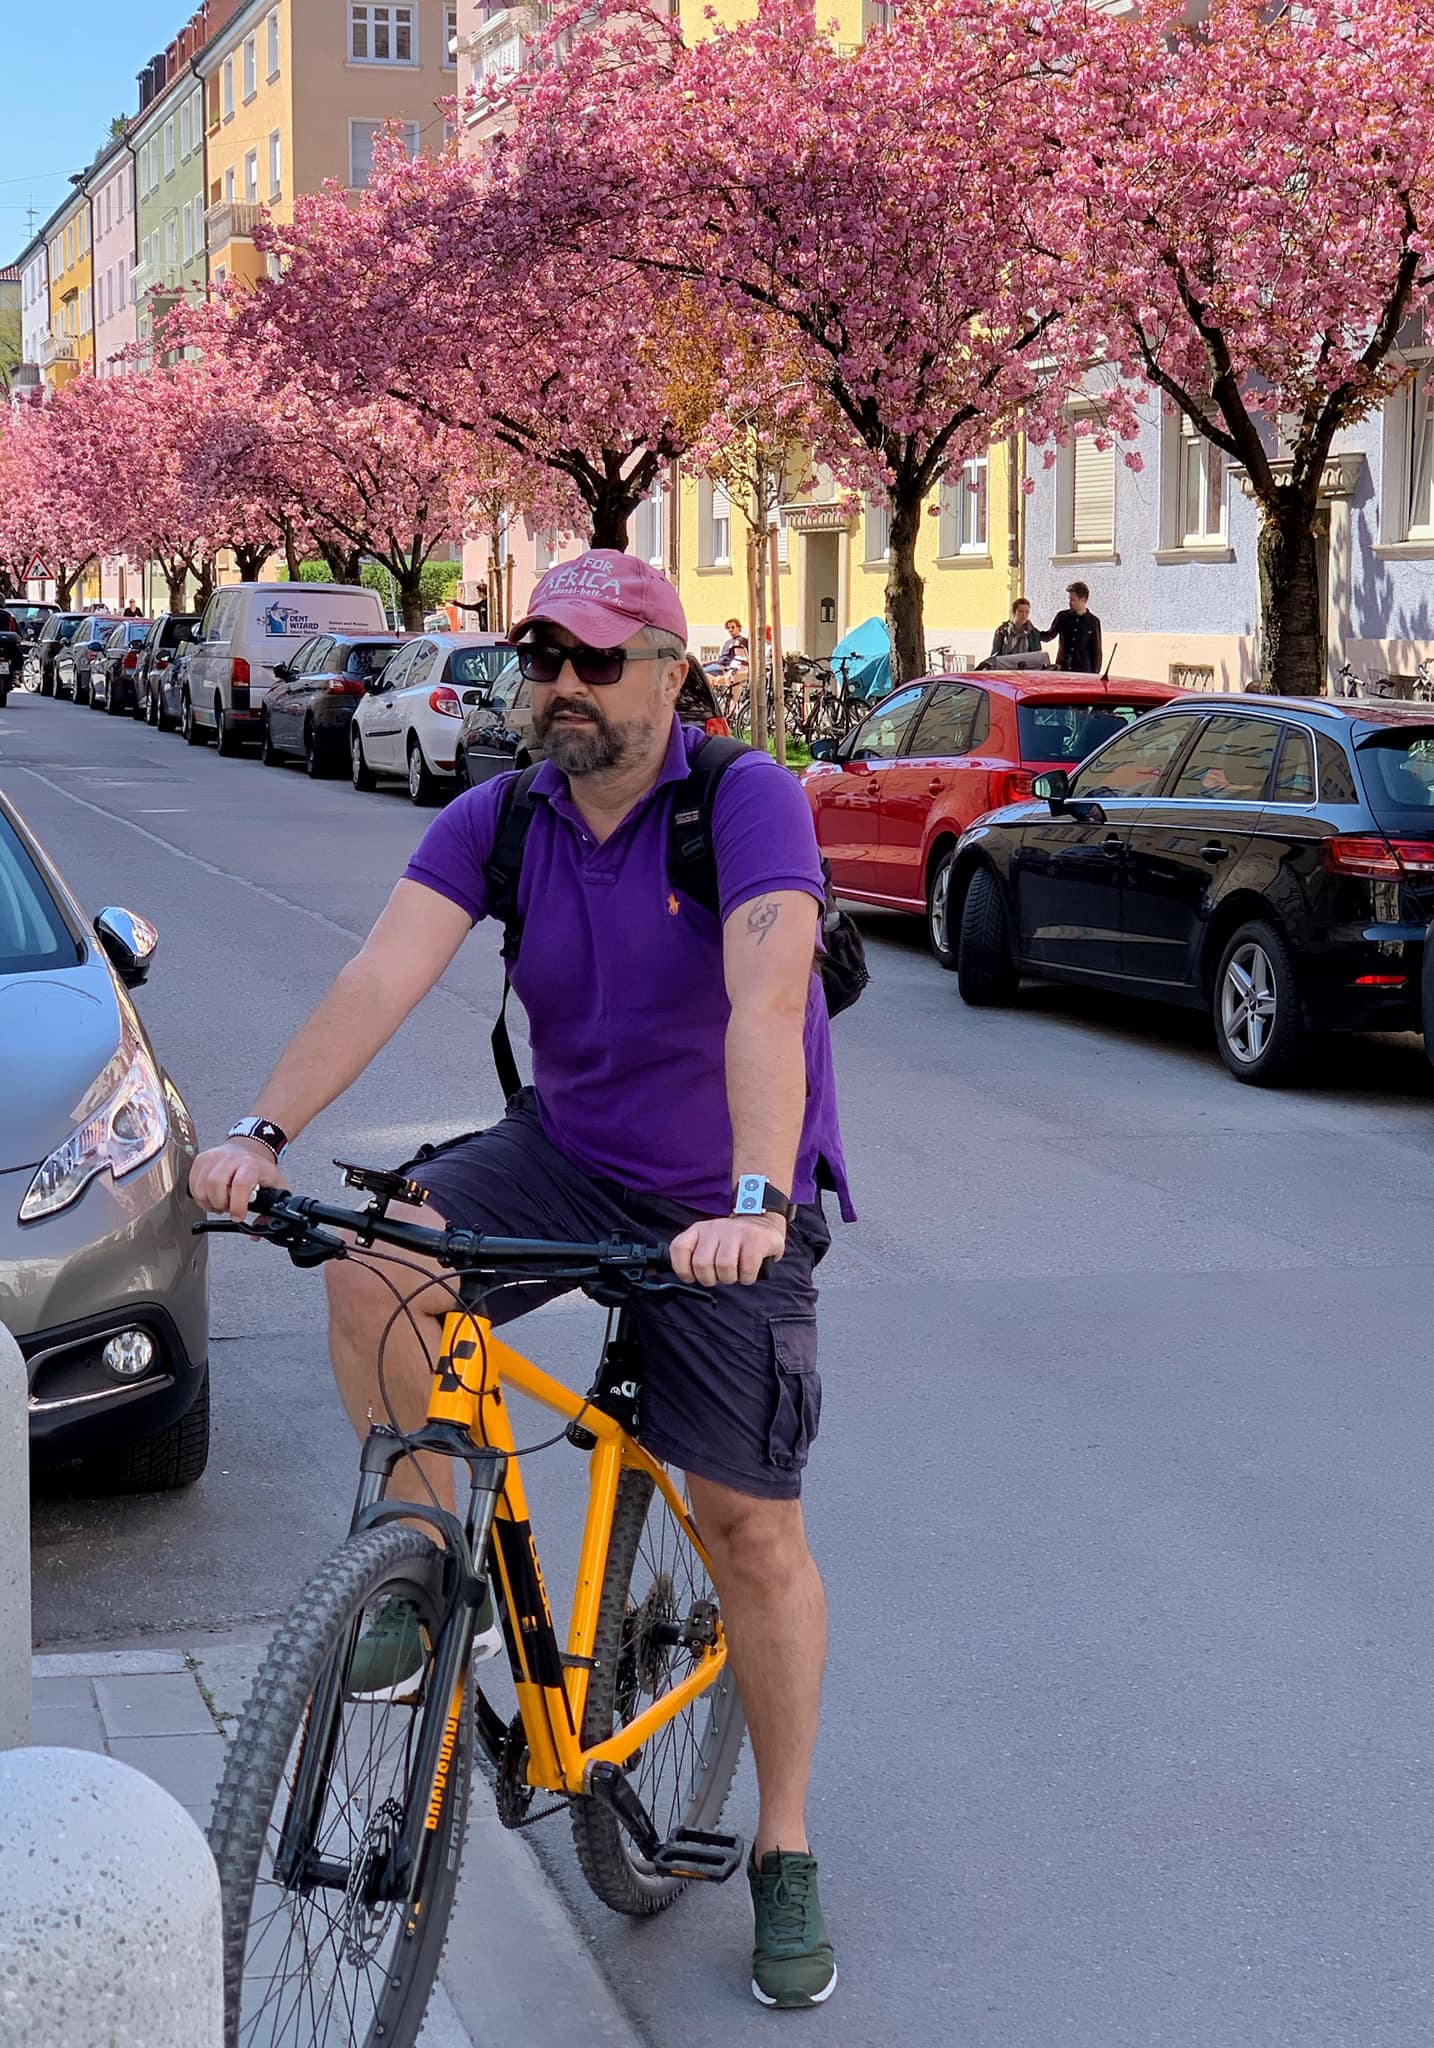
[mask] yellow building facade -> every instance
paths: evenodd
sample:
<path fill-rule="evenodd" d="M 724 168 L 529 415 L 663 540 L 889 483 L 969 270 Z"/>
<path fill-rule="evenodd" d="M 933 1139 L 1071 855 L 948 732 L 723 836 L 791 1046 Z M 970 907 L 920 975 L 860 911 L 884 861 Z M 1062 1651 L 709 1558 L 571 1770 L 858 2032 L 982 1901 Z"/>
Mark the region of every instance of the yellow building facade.
<path fill-rule="evenodd" d="M 206 234 L 212 278 L 254 282 L 266 266 L 252 239 L 263 209 L 282 222 L 291 219 L 295 193 L 316 191 L 329 179 L 351 190 L 362 189 L 372 172 L 374 143 L 387 121 L 396 121 L 411 154 L 441 146 L 446 126 L 436 101 L 455 92 L 456 73 L 449 47 L 456 29 L 457 0 L 251 0 L 208 45 L 197 66 L 205 91 L 207 164 Z"/>
<path fill-rule="evenodd" d="M 90 201 L 82 191 L 59 217 L 50 235 L 48 250 L 50 332 L 41 342 L 41 365 L 47 384 L 58 389 L 94 363 L 93 278 Z"/>

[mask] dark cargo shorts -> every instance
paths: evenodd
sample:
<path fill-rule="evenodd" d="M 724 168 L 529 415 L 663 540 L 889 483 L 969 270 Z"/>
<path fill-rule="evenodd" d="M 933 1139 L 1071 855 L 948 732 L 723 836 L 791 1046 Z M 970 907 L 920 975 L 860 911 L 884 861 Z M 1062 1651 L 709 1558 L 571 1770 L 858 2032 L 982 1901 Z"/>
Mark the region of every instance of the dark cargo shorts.
<path fill-rule="evenodd" d="M 633 1306 L 630 1325 L 642 1359 L 644 1384 L 640 1441 L 660 1461 L 752 1496 L 795 1499 L 821 1412 L 813 1271 L 831 1241 L 819 1204 L 803 1206 L 790 1228 L 785 1256 L 755 1285 L 716 1288 L 710 1305 L 667 1296 Z M 560 1153 L 541 1129 L 534 1091 L 528 1087 L 512 1098 L 501 1123 L 421 1154 L 407 1168 L 449 1225 L 493 1234 L 593 1241 L 612 1234 L 665 1243 L 697 1219 L 699 1213 L 666 1198 L 636 1193 L 583 1173 Z M 486 1307 L 495 1325 L 512 1320 L 565 1289 L 499 1288 L 490 1293 Z"/>

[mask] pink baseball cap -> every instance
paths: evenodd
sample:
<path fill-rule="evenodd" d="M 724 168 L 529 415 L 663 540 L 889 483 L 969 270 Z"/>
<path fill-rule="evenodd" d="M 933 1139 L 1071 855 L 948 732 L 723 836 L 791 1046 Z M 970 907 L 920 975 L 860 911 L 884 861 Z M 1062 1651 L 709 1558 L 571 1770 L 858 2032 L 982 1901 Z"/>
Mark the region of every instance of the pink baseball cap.
<path fill-rule="evenodd" d="M 534 624 L 547 623 L 563 627 L 586 645 L 600 647 L 624 645 L 646 626 L 674 635 L 687 645 L 687 621 L 676 590 L 660 572 L 635 556 L 611 549 L 592 549 L 571 562 L 556 564 L 538 581 L 525 614 L 509 631 L 514 640 Z"/>

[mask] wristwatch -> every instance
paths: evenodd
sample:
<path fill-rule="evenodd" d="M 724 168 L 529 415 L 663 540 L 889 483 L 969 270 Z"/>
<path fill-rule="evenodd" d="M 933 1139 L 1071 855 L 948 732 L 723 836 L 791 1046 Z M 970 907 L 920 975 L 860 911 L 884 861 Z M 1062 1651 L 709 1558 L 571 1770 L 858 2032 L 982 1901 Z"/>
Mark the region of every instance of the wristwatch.
<path fill-rule="evenodd" d="M 261 1143 L 272 1153 L 276 1163 L 280 1161 L 290 1142 L 287 1133 L 275 1123 L 262 1117 L 245 1117 L 236 1122 L 227 1133 L 227 1137 L 249 1139 Z"/>
<path fill-rule="evenodd" d="M 797 1206 L 788 1195 L 782 1192 L 763 1176 L 758 1174 L 747 1174 L 738 1176 L 733 1193 L 731 1215 L 738 1217 L 756 1217 L 765 1214 L 775 1214 L 790 1222 L 796 1214 Z"/>

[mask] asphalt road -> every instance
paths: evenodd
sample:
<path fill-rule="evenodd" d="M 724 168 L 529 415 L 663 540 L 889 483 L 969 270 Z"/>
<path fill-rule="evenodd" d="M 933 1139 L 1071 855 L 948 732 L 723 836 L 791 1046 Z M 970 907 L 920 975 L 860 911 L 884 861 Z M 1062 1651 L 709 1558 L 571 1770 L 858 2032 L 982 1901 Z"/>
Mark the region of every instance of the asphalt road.
<path fill-rule="evenodd" d="M 967 1012 L 909 924 L 871 915 L 873 988 L 835 1028 L 847 1143 L 862 1214 L 824 1268 L 825 1413 L 807 1498 L 832 1600 L 833 1647 L 812 1820 L 844 1983 L 804 2032 L 847 2048 L 892 2042 L 1021 2048 L 1421 2048 L 1429 2029 L 1434 1850 L 1430 1311 L 1434 1090 L 1417 1041 L 1372 1039 L 1338 1047 L 1305 1093 L 1266 1096 L 1226 1077 L 1198 1020 L 1045 989 L 1007 1013 Z M 89 906 L 122 901 L 154 918 L 162 940 L 142 1010 L 205 1132 L 221 1132 L 365 929 L 426 822 L 397 792 L 363 798 L 44 700 L 14 695 L 0 718 L 0 778 Z M 261 1249 L 222 1241 L 214 1253 L 215 1459 L 188 1497 L 102 1505 L 43 1499 L 35 1509 L 35 1619 L 47 1645 L 273 1616 L 346 1518 L 354 1459 L 323 1364 L 319 1284 Z M 499 987 L 495 941 L 480 933 L 392 1048 L 293 1153 L 296 1182 L 331 1190 L 332 1156 L 384 1159 L 499 1110 L 486 1041 Z M 692 1896 L 653 1926 L 618 1921 L 585 1900 L 559 1820 L 539 1831 L 555 1879 L 648 2041 L 742 2048 L 774 2027 L 745 1993 L 746 1901 L 739 1884 Z M 550 1580 L 571 1535 L 577 1466 L 558 1449 L 530 1476 Z M 534 1353 L 584 1381 L 595 1352 L 596 1310 L 548 1310 L 530 1329 Z"/>

